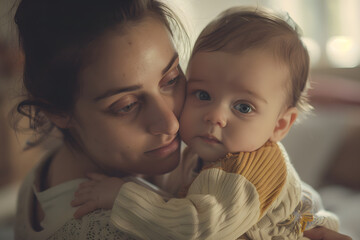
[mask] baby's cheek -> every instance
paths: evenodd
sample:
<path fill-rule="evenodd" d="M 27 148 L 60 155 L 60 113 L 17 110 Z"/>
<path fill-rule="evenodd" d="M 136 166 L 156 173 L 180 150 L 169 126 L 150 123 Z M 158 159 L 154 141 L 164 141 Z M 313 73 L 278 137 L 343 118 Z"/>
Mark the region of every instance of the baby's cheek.
<path fill-rule="evenodd" d="M 238 131 L 238 134 L 236 131 L 228 131 L 226 135 L 226 139 L 223 141 L 224 145 L 228 152 L 233 152 L 231 153 L 237 152 L 246 151 L 249 149 L 249 145 L 251 145 L 249 141 L 249 138 L 244 135 L 243 133 L 239 133 L 241 131 Z"/>

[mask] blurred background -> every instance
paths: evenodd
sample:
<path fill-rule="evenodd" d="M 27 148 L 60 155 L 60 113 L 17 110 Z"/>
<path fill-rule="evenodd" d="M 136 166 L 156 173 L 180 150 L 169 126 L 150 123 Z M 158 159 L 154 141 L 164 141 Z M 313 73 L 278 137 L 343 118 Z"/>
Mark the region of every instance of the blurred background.
<path fill-rule="evenodd" d="M 360 229 L 358 225 L 360 221 L 360 67 L 360 0 L 167 0 L 179 13 L 189 30 L 190 37 L 194 40 L 204 26 L 219 13 L 229 7 L 239 5 L 253 5 L 269 7 L 277 11 L 288 12 L 293 19 L 303 30 L 303 40 L 309 51 L 311 59 L 311 73 L 312 89 L 310 93 L 311 102 L 314 107 L 313 113 L 297 123 L 283 142 L 301 178 L 318 190 L 322 197 L 326 208 L 338 214 L 341 222 L 341 232 L 360 240 Z M 12 231 L 17 192 L 21 180 L 29 169 L 36 163 L 45 146 L 23 151 L 27 139 L 31 137 L 31 133 L 23 132 L 16 133 L 12 130 L 8 116 L 10 111 L 18 100 L 21 93 L 21 82 L 22 55 L 18 48 L 16 32 L 13 24 L 14 0 L 0 0 L 0 239 L 13 239 Z M 186 68 L 186 58 L 182 63 Z M 24 127 L 27 122 L 23 120 Z"/>

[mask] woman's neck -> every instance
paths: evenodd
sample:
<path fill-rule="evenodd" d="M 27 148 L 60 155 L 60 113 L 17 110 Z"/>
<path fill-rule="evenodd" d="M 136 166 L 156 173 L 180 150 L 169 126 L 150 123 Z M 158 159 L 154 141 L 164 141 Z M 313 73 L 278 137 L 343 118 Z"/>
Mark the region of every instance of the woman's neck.
<path fill-rule="evenodd" d="M 45 187 L 48 188 L 53 187 L 64 182 L 80 178 L 86 178 L 86 173 L 91 172 L 101 172 L 101 170 L 95 165 L 83 154 L 79 152 L 64 144 L 55 155 L 49 166 L 46 181 Z"/>

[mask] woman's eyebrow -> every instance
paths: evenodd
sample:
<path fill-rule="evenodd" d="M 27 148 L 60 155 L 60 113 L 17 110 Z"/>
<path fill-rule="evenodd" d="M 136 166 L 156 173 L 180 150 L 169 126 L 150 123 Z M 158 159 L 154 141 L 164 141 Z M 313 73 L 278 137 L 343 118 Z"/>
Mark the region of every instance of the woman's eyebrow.
<path fill-rule="evenodd" d="M 96 102 L 102 99 L 118 94 L 124 92 L 129 92 L 141 89 L 142 87 L 142 85 L 132 85 L 134 86 L 129 86 L 121 88 L 116 89 L 112 89 L 108 91 L 107 91 L 99 96 L 94 98 L 93 100 Z"/>
<path fill-rule="evenodd" d="M 117 89 L 112 89 L 108 91 L 107 91 L 99 96 L 94 98 L 93 100 L 96 102 L 100 100 L 117 94 L 125 92 L 129 92 L 141 89 L 142 87 L 142 85 L 132 85 L 134 86 L 129 86 Z M 167 71 L 169 71 L 178 58 L 178 54 L 176 51 L 166 67 L 162 70 L 162 75 L 166 74 Z"/>
<path fill-rule="evenodd" d="M 167 66 L 162 70 L 162 75 L 166 74 L 167 70 L 168 72 L 169 70 L 173 65 L 174 63 L 178 58 L 178 54 L 179 53 L 175 52 L 172 58 L 169 62 Z"/>

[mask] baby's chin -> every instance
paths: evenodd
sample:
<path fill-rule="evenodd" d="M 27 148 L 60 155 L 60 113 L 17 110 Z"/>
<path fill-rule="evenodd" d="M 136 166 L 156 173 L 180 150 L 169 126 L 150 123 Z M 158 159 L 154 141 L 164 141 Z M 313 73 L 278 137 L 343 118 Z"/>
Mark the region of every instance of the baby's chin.
<path fill-rule="evenodd" d="M 219 160 L 226 156 L 227 152 L 228 153 L 224 146 L 219 144 L 219 145 L 212 146 L 203 142 L 201 139 L 197 138 L 193 138 L 189 141 L 184 141 L 187 145 L 187 146 L 191 148 L 192 152 L 196 153 L 204 162 L 214 162 Z"/>

